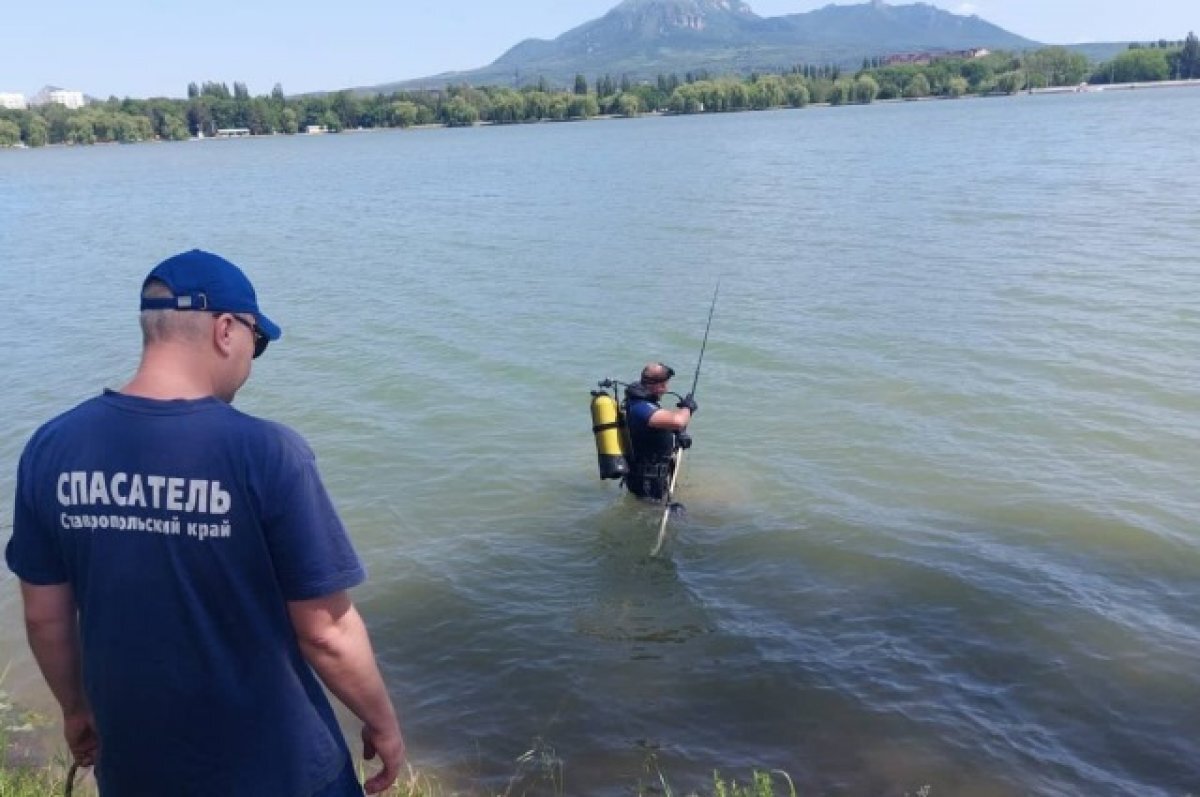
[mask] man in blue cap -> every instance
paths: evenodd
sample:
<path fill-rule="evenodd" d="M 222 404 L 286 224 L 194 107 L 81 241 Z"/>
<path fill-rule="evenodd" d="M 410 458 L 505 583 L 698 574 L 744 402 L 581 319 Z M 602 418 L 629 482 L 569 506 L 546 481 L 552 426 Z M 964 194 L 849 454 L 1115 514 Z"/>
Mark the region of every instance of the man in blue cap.
<path fill-rule="evenodd" d="M 76 763 L 95 766 L 100 793 L 122 797 L 165 794 L 341 797 L 362 794 L 345 740 L 318 679 L 363 722 L 364 756 L 381 759 L 382 769 L 364 784 L 372 795 L 392 785 L 404 760 L 404 741 L 362 620 L 346 593 L 366 576 L 319 477 L 313 453 L 301 437 L 282 425 L 248 416 L 229 405 L 258 357 L 282 330 L 260 311 L 253 286 L 237 266 L 211 253 L 193 249 L 161 262 L 144 281 L 141 304 L 143 353 L 136 375 L 119 391 L 106 391 L 42 426 L 29 442 L 20 461 L 8 565 L 20 579 L 29 644 L 62 711 L 66 738 Z"/>

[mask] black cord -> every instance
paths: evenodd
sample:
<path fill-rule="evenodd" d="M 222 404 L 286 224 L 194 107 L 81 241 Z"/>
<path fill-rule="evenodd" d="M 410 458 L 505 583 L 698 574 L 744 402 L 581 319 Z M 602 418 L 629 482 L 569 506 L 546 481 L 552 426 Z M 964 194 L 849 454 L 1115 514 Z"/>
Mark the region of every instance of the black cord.
<path fill-rule="evenodd" d="M 73 762 L 69 768 L 64 789 L 64 797 L 72 797 L 76 774 L 79 766 L 77 762 Z"/>

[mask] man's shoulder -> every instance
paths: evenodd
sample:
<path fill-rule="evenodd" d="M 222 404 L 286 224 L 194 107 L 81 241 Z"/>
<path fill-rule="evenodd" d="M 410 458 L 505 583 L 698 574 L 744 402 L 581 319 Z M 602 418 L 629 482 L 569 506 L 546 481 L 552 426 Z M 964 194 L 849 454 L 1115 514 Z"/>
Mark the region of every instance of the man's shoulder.
<path fill-rule="evenodd" d="M 315 457 L 312 450 L 304 437 L 297 431 L 284 423 L 251 415 L 240 413 L 245 422 L 257 437 L 260 443 L 276 447 L 283 453 L 298 457 L 309 458 Z"/>
<path fill-rule="evenodd" d="M 225 438 L 249 442 L 256 448 L 276 449 L 287 456 L 313 457 L 311 449 L 299 433 L 283 423 L 249 414 L 217 399 L 189 402 L 187 407 L 161 408 L 162 412 L 141 412 L 147 408 L 131 404 L 129 397 L 109 390 L 83 401 L 42 424 L 31 436 L 27 448 L 34 449 L 53 440 L 67 441 L 91 434 L 100 423 L 109 428 L 127 423 L 136 423 L 147 415 L 159 415 L 161 420 L 169 416 L 192 429 L 212 435 L 213 441 Z"/>
<path fill-rule="evenodd" d="M 89 398 L 64 411 L 41 424 L 33 433 L 29 441 L 30 447 L 40 441 L 53 436 L 65 430 L 69 431 L 78 425 L 90 423 L 95 416 L 103 413 L 102 396 L 97 395 Z"/>
<path fill-rule="evenodd" d="M 639 397 L 629 397 L 627 404 L 627 413 L 633 418 L 644 421 L 648 420 L 651 415 L 660 408 L 658 404 L 645 398 Z"/>

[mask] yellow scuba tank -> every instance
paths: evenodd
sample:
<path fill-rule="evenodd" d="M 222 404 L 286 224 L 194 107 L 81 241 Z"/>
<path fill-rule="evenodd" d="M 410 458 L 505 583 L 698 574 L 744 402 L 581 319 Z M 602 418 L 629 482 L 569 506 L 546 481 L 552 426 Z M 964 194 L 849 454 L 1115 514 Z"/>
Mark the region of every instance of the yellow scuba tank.
<path fill-rule="evenodd" d="M 625 421 L 624 416 L 616 399 L 603 390 L 592 390 L 591 413 L 594 437 L 597 449 L 600 479 L 619 479 L 630 471 L 625 455 Z"/>

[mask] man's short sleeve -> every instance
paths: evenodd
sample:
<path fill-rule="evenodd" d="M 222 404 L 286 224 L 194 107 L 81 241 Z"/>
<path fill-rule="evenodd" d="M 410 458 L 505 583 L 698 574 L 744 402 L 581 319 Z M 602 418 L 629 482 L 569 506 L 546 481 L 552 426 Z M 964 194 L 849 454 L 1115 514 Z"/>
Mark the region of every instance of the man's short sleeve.
<path fill-rule="evenodd" d="M 660 408 L 649 402 L 640 400 L 629 402 L 628 408 L 629 420 L 633 425 L 644 426 L 648 426 L 651 416 Z"/>
<path fill-rule="evenodd" d="M 279 466 L 271 476 L 271 486 L 265 498 L 269 503 L 264 514 L 264 533 L 284 598 L 289 601 L 313 599 L 356 586 L 364 580 L 366 574 L 322 482 L 311 450 L 295 433 L 280 429 L 287 438 Z"/>
<path fill-rule="evenodd" d="M 34 473 L 34 455 L 35 437 L 26 448 L 19 463 L 13 520 L 13 534 L 6 548 L 6 561 L 9 569 L 23 581 L 37 585 L 61 584 L 68 580 L 54 528 L 49 526 L 37 510 L 36 498 L 40 487 L 44 490 L 44 485 L 39 485 L 36 479 L 48 477 Z"/>

